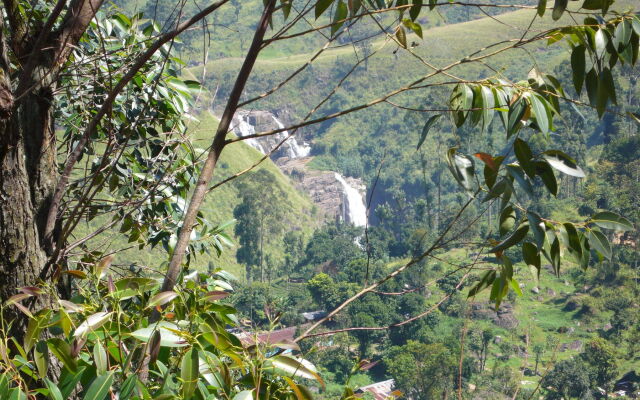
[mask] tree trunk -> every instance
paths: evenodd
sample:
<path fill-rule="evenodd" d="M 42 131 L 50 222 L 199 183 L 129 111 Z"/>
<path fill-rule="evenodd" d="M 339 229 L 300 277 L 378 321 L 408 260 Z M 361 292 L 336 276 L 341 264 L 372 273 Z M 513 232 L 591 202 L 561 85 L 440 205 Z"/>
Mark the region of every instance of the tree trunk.
<path fill-rule="evenodd" d="M 0 119 L 0 297 L 2 301 L 17 293 L 19 287 L 36 285 L 39 279 L 44 279 L 47 272 L 45 268 L 48 256 L 44 248 L 42 239 L 46 218 L 55 184 L 57 170 L 55 161 L 56 149 L 51 106 L 52 102 L 51 92 L 47 90 L 32 93 L 23 97 L 5 119 Z M 13 307 L 5 315 L 8 319 L 19 318 L 13 328 L 14 333 L 24 332 L 25 317 Z"/>
<path fill-rule="evenodd" d="M 16 293 L 20 287 L 34 285 L 44 278 L 48 256 L 42 239 L 52 195 L 57 181 L 56 148 L 52 109 L 53 99 L 51 78 L 40 72 L 48 70 L 53 61 L 51 52 L 43 51 L 32 65 L 29 75 L 22 78 L 19 86 L 11 82 L 12 71 L 9 65 L 5 38 L 0 34 L 0 301 L 4 301 Z M 8 307 L 4 315 L 6 321 L 15 320 L 10 333 L 20 340 L 25 330 L 26 316 L 13 307 Z M 14 100 L 14 90 L 20 90 L 20 86 L 29 88 L 18 98 Z M 36 299 L 31 298 L 27 304 L 33 306 Z"/>

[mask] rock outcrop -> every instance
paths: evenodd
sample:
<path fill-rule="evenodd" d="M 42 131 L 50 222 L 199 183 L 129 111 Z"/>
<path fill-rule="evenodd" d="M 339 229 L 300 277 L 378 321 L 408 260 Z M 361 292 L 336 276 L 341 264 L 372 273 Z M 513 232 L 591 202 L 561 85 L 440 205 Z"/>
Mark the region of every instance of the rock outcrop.
<path fill-rule="evenodd" d="M 497 312 L 485 302 L 478 302 L 471 305 L 472 309 L 471 314 L 472 318 L 490 320 L 496 325 L 506 329 L 512 329 L 518 326 L 519 322 L 513 312 L 513 306 L 509 303 L 506 302 L 501 305 Z"/>
<path fill-rule="evenodd" d="M 299 159 L 279 158 L 276 163 L 284 173 L 290 176 L 298 189 L 308 194 L 321 213 L 326 219 L 339 220 L 359 226 L 366 225 L 366 209 L 364 201 L 365 186 L 360 179 L 349 177 L 343 177 L 333 171 L 321 171 L 309 169 L 306 164 L 312 159 L 308 157 Z"/>

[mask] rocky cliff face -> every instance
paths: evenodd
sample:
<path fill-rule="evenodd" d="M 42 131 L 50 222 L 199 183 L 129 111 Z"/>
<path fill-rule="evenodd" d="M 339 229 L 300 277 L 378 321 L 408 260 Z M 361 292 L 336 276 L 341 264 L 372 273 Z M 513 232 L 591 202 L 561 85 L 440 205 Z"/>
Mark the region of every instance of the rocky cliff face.
<path fill-rule="evenodd" d="M 360 179 L 349 177 L 344 177 L 332 171 L 319 171 L 308 168 L 307 164 L 313 158 L 309 157 L 295 159 L 283 158 L 278 159 L 276 163 L 284 173 L 290 176 L 298 189 L 308 194 L 320 210 L 325 219 L 351 223 L 357 226 L 364 226 L 366 222 L 365 192 L 366 188 Z"/>
<path fill-rule="evenodd" d="M 296 135 L 292 136 L 286 130 L 277 134 L 258 138 L 250 138 L 245 142 L 263 154 L 269 154 L 283 172 L 291 177 L 299 190 L 308 194 L 318 208 L 323 219 L 343 221 L 358 226 L 365 226 L 367 221 L 367 214 L 365 204 L 366 187 L 359 178 L 345 177 L 336 172 L 311 170 L 307 165 L 310 160 L 311 145 Z M 272 113 L 267 111 L 249 111 L 241 110 L 235 114 L 232 124 L 232 130 L 237 136 L 241 137 L 283 128 L 284 124 Z"/>

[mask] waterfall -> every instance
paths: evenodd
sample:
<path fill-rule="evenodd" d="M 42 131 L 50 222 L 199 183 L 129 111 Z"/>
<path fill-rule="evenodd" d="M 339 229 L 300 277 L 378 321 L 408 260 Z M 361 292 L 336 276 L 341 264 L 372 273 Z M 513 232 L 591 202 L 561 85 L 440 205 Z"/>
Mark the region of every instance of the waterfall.
<path fill-rule="evenodd" d="M 353 187 L 339 174 L 335 172 L 335 178 L 342 186 L 344 190 L 343 211 L 343 217 L 345 221 L 356 226 L 365 226 L 367 222 L 367 211 L 363 196 L 357 189 Z"/>
<path fill-rule="evenodd" d="M 276 135 L 279 141 L 283 140 L 284 138 L 289 137 L 285 143 L 284 145 L 287 149 L 287 151 L 289 158 L 299 158 L 306 157 L 310 154 L 311 148 L 306 142 L 300 145 L 294 136 L 290 137 L 289 136 L 289 132 L 286 130 Z M 274 121 L 280 130 L 285 127 L 276 117 L 272 115 Z"/>
<path fill-rule="evenodd" d="M 310 154 L 311 146 L 306 143 L 301 144 L 297 141 L 295 136 L 290 136 L 288 131 L 285 130 L 274 135 L 262 138 L 252 138 L 245 141 L 249 145 L 263 154 L 267 154 L 278 144 L 284 140 L 286 140 L 278 152 L 283 152 L 287 157 L 292 159 L 306 157 Z M 237 136 L 242 137 L 255 134 L 257 129 L 250 121 L 250 117 L 259 115 L 262 117 L 268 116 L 279 130 L 284 128 L 284 124 L 279 120 L 273 114 L 265 112 L 255 112 L 239 111 L 234 117 L 232 130 Z M 264 130 L 272 129 L 271 127 Z"/>
<path fill-rule="evenodd" d="M 338 173 L 327 171 L 315 176 L 318 181 L 305 189 L 311 196 L 315 203 L 325 207 L 328 215 L 340 217 L 345 222 L 360 227 L 367 226 L 367 210 L 365 205 L 364 186 L 356 179 L 344 177 Z M 297 140 L 295 136 L 285 130 L 276 134 L 263 137 L 246 139 L 244 142 L 263 154 L 267 154 L 275 148 L 279 143 L 284 142 L 280 148 L 270 156 L 275 160 L 281 158 L 286 160 L 279 160 L 278 165 L 281 169 L 290 160 L 310 157 L 311 147 L 308 143 Z M 285 125 L 272 113 L 265 111 L 252 111 L 240 110 L 234 115 L 231 129 L 237 137 L 244 137 L 253 135 L 257 132 L 278 129 L 284 129 Z M 301 167 L 306 169 L 306 159 L 301 163 L 297 161 L 293 162 L 295 166 L 288 173 Z M 304 181 L 298 183 L 304 186 Z"/>
<path fill-rule="evenodd" d="M 248 122 L 248 114 L 243 115 L 238 113 L 234 118 L 234 125 L 232 129 L 237 136 L 242 137 L 251 135 L 255 134 L 255 127 Z M 265 150 L 257 138 L 246 139 L 245 142 L 246 143 L 257 150 L 263 154 L 267 154 Z"/>

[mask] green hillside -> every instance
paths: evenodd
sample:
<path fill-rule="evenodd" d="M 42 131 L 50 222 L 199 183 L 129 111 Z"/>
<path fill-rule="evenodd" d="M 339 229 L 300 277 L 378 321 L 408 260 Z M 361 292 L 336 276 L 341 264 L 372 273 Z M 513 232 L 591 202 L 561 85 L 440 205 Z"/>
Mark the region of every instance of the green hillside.
<path fill-rule="evenodd" d="M 288 207 L 286 211 L 286 224 L 294 231 L 299 230 L 306 236 L 322 222 L 316 218 L 314 206 L 309 198 L 295 189 L 292 183 L 269 158 L 253 171 L 265 169 L 276 177 L 277 187 L 271 189 L 282 191 L 288 200 Z M 240 194 L 236 187 L 236 183 L 244 178 L 240 177 L 215 189 L 208 194 L 201 210 L 207 220 L 214 225 L 219 225 L 232 220 L 234 207 L 241 202 Z M 118 253 L 115 264 L 122 265 L 136 264 L 160 271 L 167 260 L 167 253 L 162 248 L 139 250 L 136 245 L 132 248 L 120 235 L 113 235 L 102 249 L 106 252 L 121 249 L 127 249 Z M 220 160 L 214 178 L 214 183 L 247 169 L 261 158 L 262 154 L 244 143 L 240 142 L 227 147 Z M 232 224 L 226 231 L 234 240 L 234 246 L 226 248 L 219 258 L 215 253 L 198 255 L 191 265 L 197 268 L 206 268 L 210 265 L 223 268 L 241 278 L 244 276 L 244 268 L 237 263 L 236 258 L 237 242 L 234 236 L 234 227 Z M 213 115 L 206 111 L 199 116 L 199 120 L 191 122 L 187 134 L 191 136 L 194 148 L 206 148 L 210 137 L 216 130 L 218 122 Z M 103 222 L 103 218 L 96 218 L 93 222 L 79 225 L 78 236 L 89 233 Z M 269 244 L 266 249 L 279 263 L 282 258 L 282 245 Z M 249 172 L 244 176 L 248 176 L 253 172 Z M 101 240 L 100 244 L 105 245 Z"/>
<path fill-rule="evenodd" d="M 263 169 L 273 173 L 276 177 L 278 187 L 270 190 L 283 190 L 290 205 L 286 212 L 286 224 L 293 230 L 301 230 L 306 236 L 320 224 L 315 213 L 313 204 L 308 197 L 294 188 L 293 184 L 288 177 L 284 175 L 270 159 L 266 159 L 253 171 Z M 234 182 L 217 187 L 208 194 L 201 210 L 209 221 L 219 224 L 233 219 L 233 209 L 240 201 L 240 194 Z M 239 142 L 224 149 L 213 179 L 213 184 L 248 168 L 259 160 L 263 155 L 245 143 Z M 210 138 L 217 128 L 218 120 L 210 112 L 205 112 L 200 115 L 200 122 L 194 123 L 189 129 L 189 134 L 192 135 L 194 147 L 204 148 L 210 144 Z M 234 272 L 238 272 L 241 277 L 244 273 L 236 261 L 235 256 L 237 245 L 222 253 L 220 260 L 215 257 L 200 257 L 196 265 L 205 266 L 211 260 L 215 265 Z M 280 259 L 283 251 L 280 247 L 266 249 Z M 233 234 L 233 227 L 229 227 L 229 233 Z"/>

